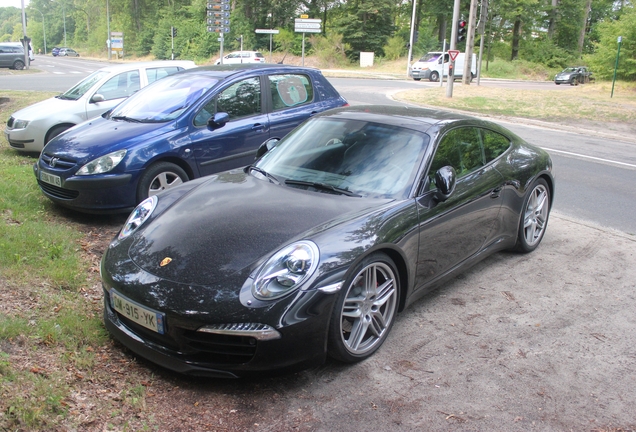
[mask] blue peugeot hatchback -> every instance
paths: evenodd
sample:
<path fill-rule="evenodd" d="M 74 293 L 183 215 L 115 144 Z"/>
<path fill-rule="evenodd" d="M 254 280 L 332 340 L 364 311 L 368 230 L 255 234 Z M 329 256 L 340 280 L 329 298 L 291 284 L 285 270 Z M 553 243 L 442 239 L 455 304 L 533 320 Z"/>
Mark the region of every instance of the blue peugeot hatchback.
<path fill-rule="evenodd" d="M 348 104 L 318 70 L 295 66 L 245 64 L 237 65 L 201 67 L 177 73 L 147 86 L 101 117 L 79 124 L 56 137 L 46 145 L 34 167 L 34 172 L 41 190 L 52 201 L 68 208 L 90 213 L 125 212 L 135 207 L 137 203 L 164 190 L 195 178 L 247 165 L 254 161 L 257 149 L 265 142 L 273 138 L 281 138 L 306 119 L 317 113 Z"/>

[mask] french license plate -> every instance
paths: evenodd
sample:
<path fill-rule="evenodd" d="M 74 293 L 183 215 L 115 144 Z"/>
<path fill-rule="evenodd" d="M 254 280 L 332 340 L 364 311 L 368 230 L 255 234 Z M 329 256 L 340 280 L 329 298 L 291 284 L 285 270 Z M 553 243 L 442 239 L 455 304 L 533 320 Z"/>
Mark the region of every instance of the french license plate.
<path fill-rule="evenodd" d="M 127 318 L 142 326 L 160 334 L 164 334 L 164 314 L 142 306 L 137 303 L 130 300 L 111 289 L 110 293 L 111 303 L 112 307 L 118 312 Z"/>
<path fill-rule="evenodd" d="M 58 176 L 49 174 L 43 171 L 40 171 L 40 180 L 46 183 L 59 187 L 61 187 L 61 178 Z"/>

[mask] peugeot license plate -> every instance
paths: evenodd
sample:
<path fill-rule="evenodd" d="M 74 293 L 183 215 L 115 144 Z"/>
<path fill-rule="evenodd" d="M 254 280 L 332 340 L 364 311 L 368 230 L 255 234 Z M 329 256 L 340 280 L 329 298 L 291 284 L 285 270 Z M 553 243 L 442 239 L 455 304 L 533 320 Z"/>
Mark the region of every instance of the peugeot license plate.
<path fill-rule="evenodd" d="M 59 187 L 61 187 L 61 179 L 60 177 L 55 175 L 49 174 L 43 171 L 40 171 L 40 180 L 43 182 Z"/>

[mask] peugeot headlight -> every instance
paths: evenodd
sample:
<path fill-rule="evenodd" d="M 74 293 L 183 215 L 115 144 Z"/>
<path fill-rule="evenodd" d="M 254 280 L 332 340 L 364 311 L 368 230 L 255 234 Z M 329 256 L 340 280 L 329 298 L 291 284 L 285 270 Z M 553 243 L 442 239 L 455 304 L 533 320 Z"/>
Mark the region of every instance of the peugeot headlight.
<path fill-rule="evenodd" d="M 12 129 L 24 129 L 28 126 L 29 122 L 30 121 L 26 120 L 14 119 L 12 127 Z"/>
<path fill-rule="evenodd" d="M 283 248 L 276 253 L 261 267 L 256 276 L 252 288 L 252 294 L 257 298 L 261 300 L 271 300 L 283 296 L 296 289 L 308 278 L 312 275 L 318 265 L 319 253 L 318 248 L 313 242 L 304 240 L 294 243 Z"/>
<path fill-rule="evenodd" d="M 119 240 L 123 240 L 133 234 L 152 214 L 157 204 L 157 199 L 154 195 L 142 201 L 132 212 L 120 232 L 118 238 Z"/>
<path fill-rule="evenodd" d="M 113 152 L 95 159 L 81 167 L 76 173 L 76 175 L 89 175 L 107 173 L 113 169 L 122 161 L 125 156 L 127 151 L 125 149 Z"/>

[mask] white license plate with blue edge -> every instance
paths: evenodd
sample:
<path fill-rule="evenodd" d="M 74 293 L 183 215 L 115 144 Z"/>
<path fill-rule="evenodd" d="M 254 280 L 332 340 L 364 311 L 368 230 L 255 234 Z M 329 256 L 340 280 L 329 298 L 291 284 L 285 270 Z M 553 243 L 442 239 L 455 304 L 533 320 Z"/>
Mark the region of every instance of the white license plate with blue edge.
<path fill-rule="evenodd" d="M 164 314 L 143 306 L 126 298 L 113 289 L 110 292 L 111 305 L 113 309 L 132 321 L 142 326 L 160 334 L 164 334 L 165 330 L 164 326 L 165 320 Z"/>
<path fill-rule="evenodd" d="M 59 187 L 61 187 L 61 179 L 60 177 L 55 175 L 49 174 L 43 171 L 40 171 L 40 180 L 43 182 Z"/>

